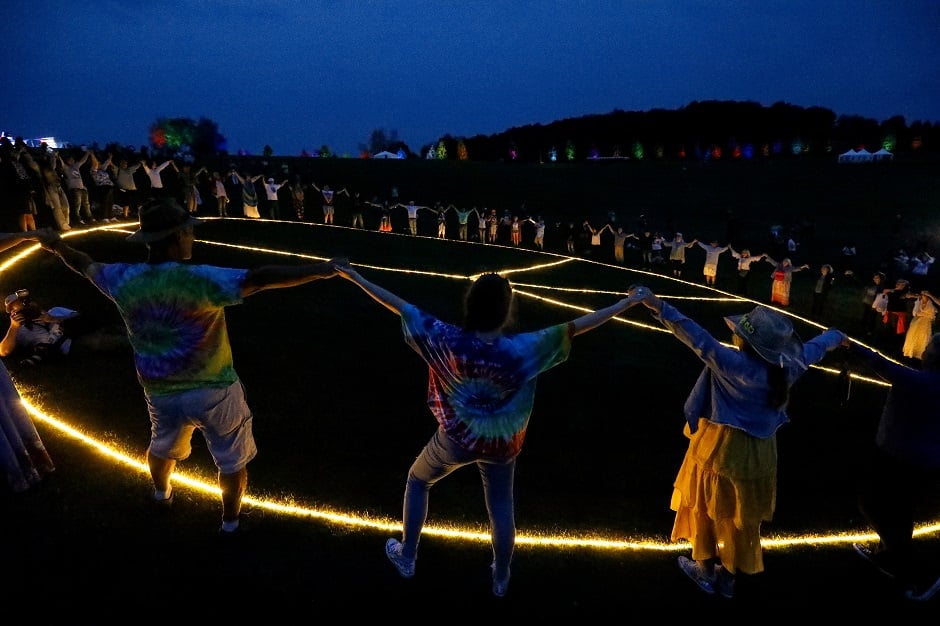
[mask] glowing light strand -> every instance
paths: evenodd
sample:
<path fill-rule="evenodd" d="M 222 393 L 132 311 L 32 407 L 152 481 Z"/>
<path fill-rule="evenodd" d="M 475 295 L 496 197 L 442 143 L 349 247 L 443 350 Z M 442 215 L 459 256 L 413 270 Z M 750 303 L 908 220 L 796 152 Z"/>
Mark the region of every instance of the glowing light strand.
<path fill-rule="evenodd" d="M 610 551 L 645 551 L 674 552 L 688 550 L 685 542 L 674 543 L 651 538 L 609 538 L 596 533 L 589 535 L 547 535 L 534 531 L 517 533 L 516 543 L 520 546 L 582 548 Z M 276 513 L 293 515 L 344 526 L 388 532 L 400 531 L 400 521 L 337 511 L 323 507 L 313 508 L 275 496 L 246 495 L 244 502 Z M 39 393 L 34 396 L 27 389 L 20 389 L 24 407 L 34 418 L 98 452 L 110 460 L 149 476 L 149 468 L 146 461 L 79 430 L 63 420 L 49 415 L 36 404 Z M 875 533 L 831 532 L 827 534 L 788 536 L 783 535 L 762 537 L 762 547 L 769 549 L 802 546 L 813 546 L 875 541 L 879 538 Z M 519 289 L 521 287 L 577 293 L 608 294 L 619 292 L 513 283 L 515 293 L 553 305 L 588 313 L 594 309 L 557 300 Z M 457 540 L 490 543 L 490 534 L 485 528 L 472 529 L 439 525 L 429 525 L 424 528 L 424 534 Z M 172 476 L 174 483 L 217 498 L 220 492 L 212 477 L 177 471 Z M 314 260 L 324 260 L 328 257 L 205 240 L 198 240 L 205 244 Z M 475 277 L 461 275 L 356 264 L 378 270 L 471 281 Z M 0 274 L 40 250 L 39 244 L 27 247 L 0 265 Z M 561 256 L 560 260 L 535 266 L 506 270 L 500 273 L 514 273 L 538 270 L 581 259 Z M 918 526 L 914 532 L 915 537 L 940 533 L 940 519 Z M 646 330 L 668 333 L 667 329 L 615 316 L 616 321 Z M 66 237 L 102 230 L 125 232 L 121 227 L 111 225 L 66 233 Z M 869 383 L 885 385 L 883 381 L 863 377 L 853 374 L 852 378 Z M 839 370 L 818 366 L 812 367 L 838 376 Z M 741 301 L 746 299 L 721 297 L 704 299 Z M 701 285 L 673 279 L 703 289 Z M 805 322 L 818 326 L 815 322 L 794 316 Z"/>

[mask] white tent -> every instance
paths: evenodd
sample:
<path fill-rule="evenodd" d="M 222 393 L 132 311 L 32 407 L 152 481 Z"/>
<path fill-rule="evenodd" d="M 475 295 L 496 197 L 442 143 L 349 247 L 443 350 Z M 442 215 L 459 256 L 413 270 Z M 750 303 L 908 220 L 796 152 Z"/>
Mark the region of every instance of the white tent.
<path fill-rule="evenodd" d="M 383 151 L 373 155 L 372 159 L 399 159 L 399 156 L 397 154 L 387 151 Z"/>
<path fill-rule="evenodd" d="M 851 163 L 856 155 L 858 151 L 851 149 L 843 153 L 838 156 L 838 163 Z"/>
<path fill-rule="evenodd" d="M 873 159 L 873 154 L 862 147 L 860 150 L 850 150 L 839 155 L 838 159 L 838 163 L 870 163 Z"/>
<path fill-rule="evenodd" d="M 883 148 L 872 154 L 872 159 L 875 161 L 893 160 L 893 153 Z"/>

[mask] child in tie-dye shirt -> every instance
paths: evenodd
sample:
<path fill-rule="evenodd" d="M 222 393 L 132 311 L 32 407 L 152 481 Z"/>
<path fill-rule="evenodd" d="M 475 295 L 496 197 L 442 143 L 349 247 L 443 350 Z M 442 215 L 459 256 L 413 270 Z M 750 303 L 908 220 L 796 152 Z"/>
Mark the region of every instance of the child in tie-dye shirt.
<path fill-rule="evenodd" d="M 521 450 L 534 403 L 537 375 L 567 360 L 572 337 L 597 327 L 637 302 L 627 297 L 611 306 L 568 322 L 526 333 L 508 334 L 503 330 L 512 315 L 513 293 L 508 280 L 495 274 L 485 274 L 474 281 L 467 294 L 463 327 L 443 322 L 367 280 L 349 267 L 338 267 L 342 276 L 357 284 L 374 299 L 401 317 L 405 341 L 422 357 L 429 367 L 428 405 L 439 426 L 409 470 L 404 499 L 403 539 L 387 539 L 385 553 L 402 577 L 413 577 L 419 540 L 427 516 L 429 490 L 434 484 L 460 467 L 474 464 L 480 472 L 490 524 L 493 552 L 492 593 L 503 597 L 508 588 L 515 538 L 513 491 L 515 460 Z"/>

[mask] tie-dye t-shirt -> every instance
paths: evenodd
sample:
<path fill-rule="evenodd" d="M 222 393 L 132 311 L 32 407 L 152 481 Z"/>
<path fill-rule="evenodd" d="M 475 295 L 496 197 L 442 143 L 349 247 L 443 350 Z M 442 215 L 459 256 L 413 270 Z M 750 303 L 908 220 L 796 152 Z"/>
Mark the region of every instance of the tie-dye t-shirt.
<path fill-rule="evenodd" d="M 537 375 L 566 360 L 570 352 L 572 326 L 568 322 L 532 332 L 498 337 L 493 343 L 484 342 L 474 333 L 436 319 L 411 305 L 407 305 L 400 311 L 405 340 L 429 365 L 428 404 L 433 414 L 450 438 L 466 448 L 486 456 L 498 458 L 512 458 L 520 452 L 534 403 Z"/>
<path fill-rule="evenodd" d="M 248 270 L 169 262 L 158 264 L 95 264 L 89 277 L 101 292 L 115 303 L 126 325 L 133 350 L 138 377 L 147 395 L 161 395 L 199 388 L 228 386 L 237 380 L 226 325 L 224 307 L 242 302 L 242 286 Z"/>

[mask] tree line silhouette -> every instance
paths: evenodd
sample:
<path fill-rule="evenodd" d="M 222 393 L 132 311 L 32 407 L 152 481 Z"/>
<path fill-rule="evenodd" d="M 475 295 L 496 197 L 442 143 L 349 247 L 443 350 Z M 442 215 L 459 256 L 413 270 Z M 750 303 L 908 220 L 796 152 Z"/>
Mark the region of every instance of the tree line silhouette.
<path fill-rule="evenodd" d="M 407 158 L 433 158 L 443 160 L 546 162 L 568 162 L 595 159 L 678 160 L 786 158 L 802 155 L 837 155 L 851 149 L 888 150 L 899 156 L 940 152 L 940 122 L 916 121 L 909 123 L 900 115 L 881 121 L 850 114 L 839 115 L 824 107 L 805 107 L 779 102 L 766 107 L 754 101 L 693 101 L 686 106 L 674 110 L 625 111 L 621 110 L 511 128 L 495 134 L 464 137 L 447 134 L 415 151 L 392 130 L 374 129 L 357 158 L 384 150 L 404 153 Z M 203 117 L 197 122 L 187 118 L 159 118 L 150 128 L 150 148 L 158 154 L 188 153 L 197 159 L 228 154 L 225 138 L 214 121 Z M 303 156 L 338 157 L 326 144 L 315 153 Z M 258 150 L 266 157 L 278 154 L 269 144 Z"/>

